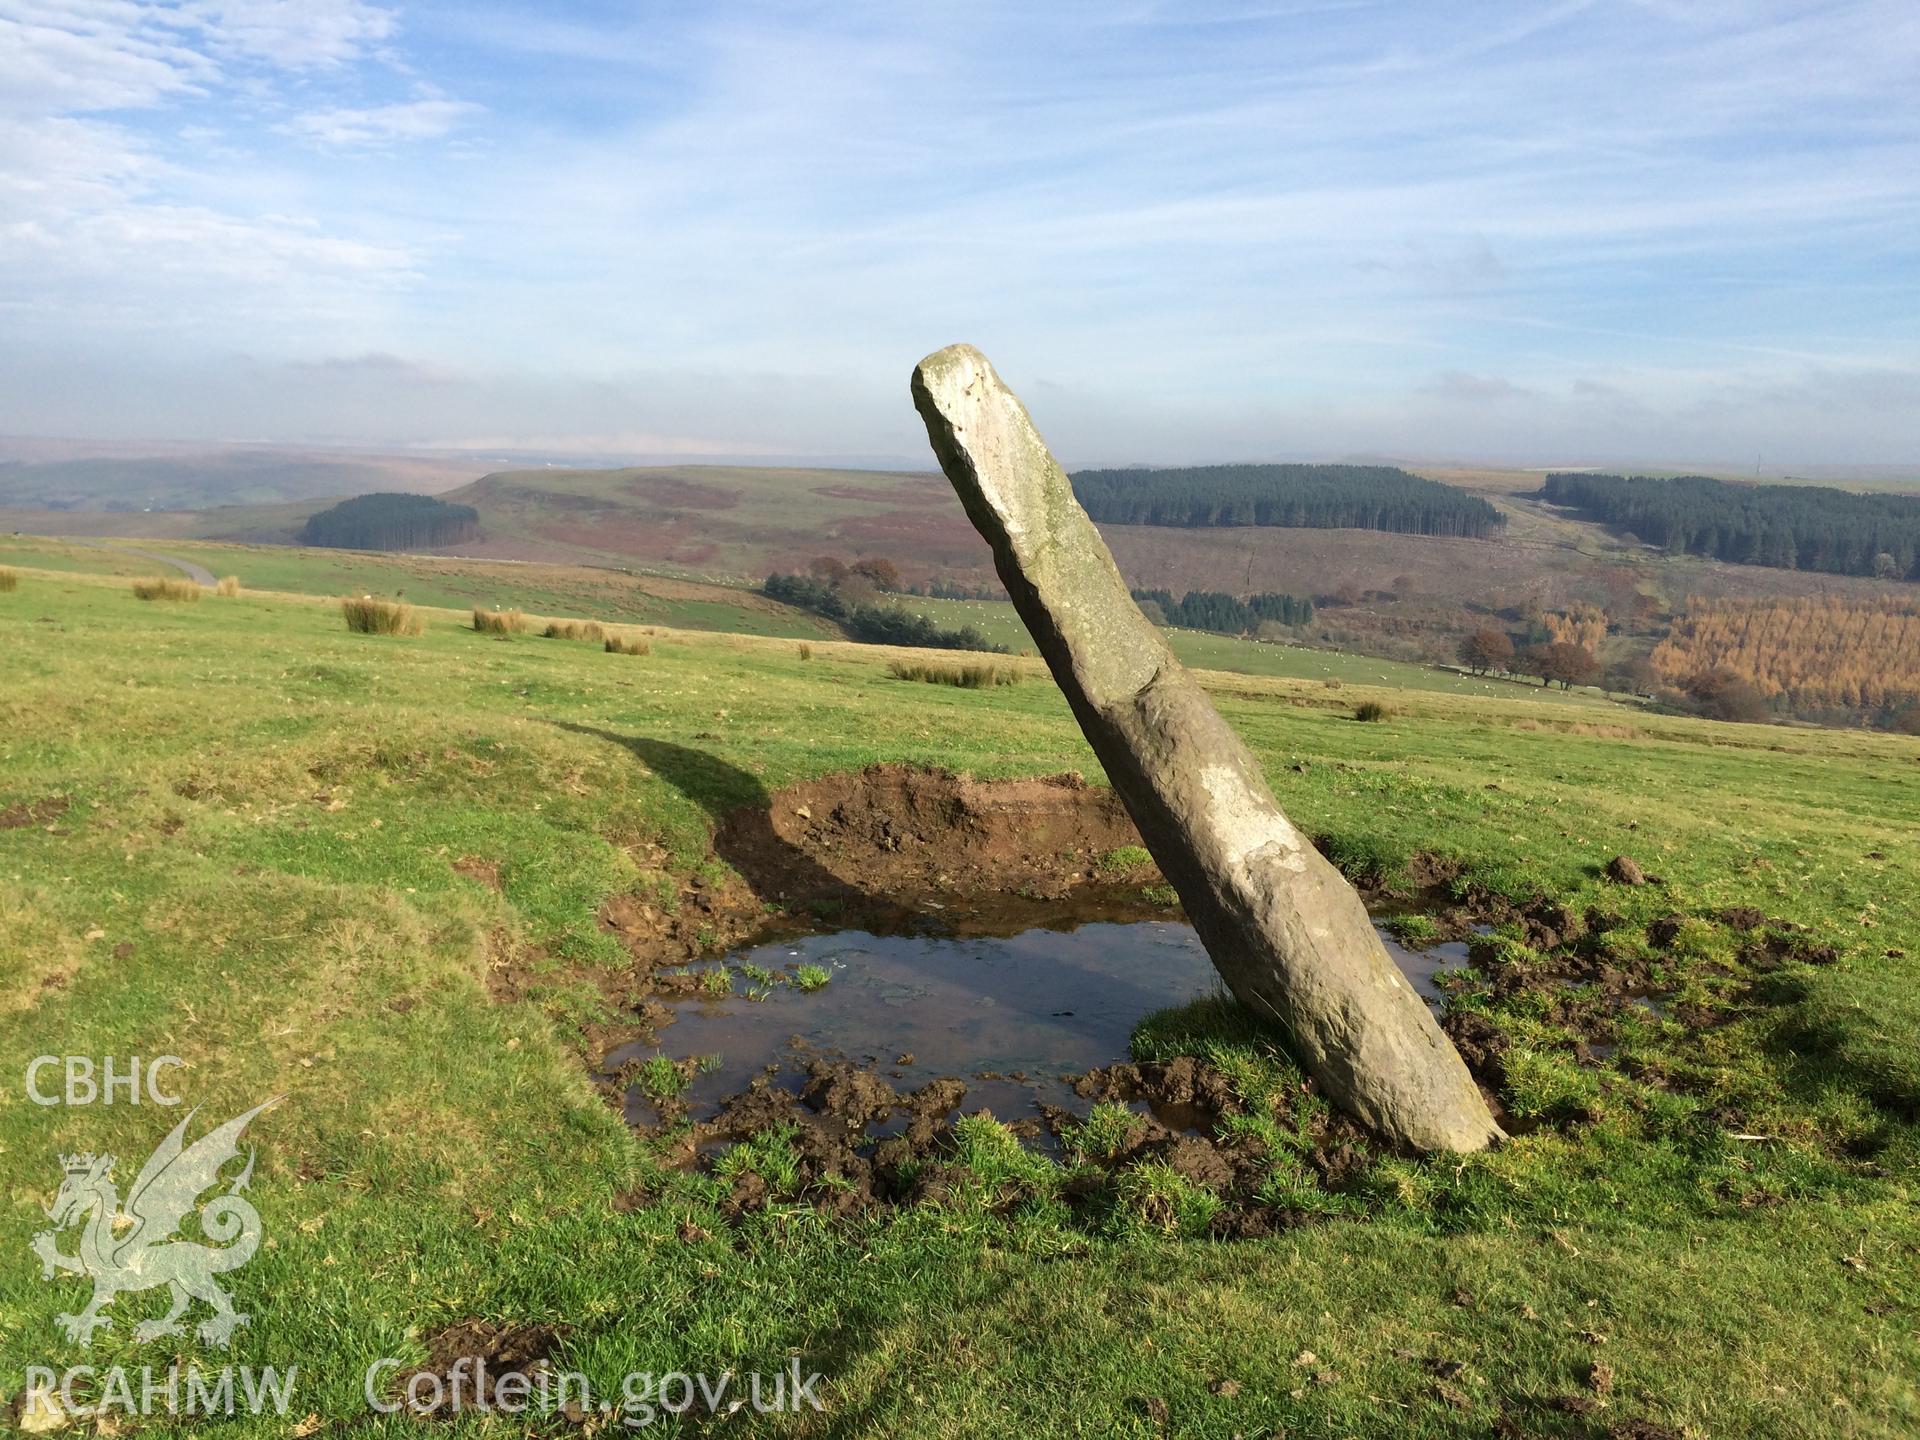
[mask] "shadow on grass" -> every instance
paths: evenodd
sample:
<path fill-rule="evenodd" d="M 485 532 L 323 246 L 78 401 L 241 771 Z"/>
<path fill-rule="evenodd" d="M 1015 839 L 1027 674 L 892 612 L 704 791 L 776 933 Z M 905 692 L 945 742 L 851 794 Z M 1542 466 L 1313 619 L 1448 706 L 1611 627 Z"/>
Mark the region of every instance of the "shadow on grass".
<path fill-rule="evenodd" d="M 564 721 L 553 721 L 561 729 L 613 743 L 629 751 L 650 770 L 708 813 L 715 825 L 713 853 L 739 874 L 759 901 L 808 908 L 822 921 L 852 911 L 864 926 L 882 925 L 897 928 L 910 923 L 913 914 L 895 900 L 842 878 L 781 837 L 772 825 L 772 795 L 760 779 L 708 752 L 651 737 L 630 735 Z"/>

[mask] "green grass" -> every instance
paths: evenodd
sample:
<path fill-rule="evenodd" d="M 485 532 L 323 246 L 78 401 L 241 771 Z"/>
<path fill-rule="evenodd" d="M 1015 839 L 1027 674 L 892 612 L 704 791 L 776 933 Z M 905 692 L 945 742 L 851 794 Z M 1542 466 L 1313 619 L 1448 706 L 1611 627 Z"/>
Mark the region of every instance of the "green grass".
<path fill-rule="evenodd" d="M 811 993 L 824 987 L 831 981 L 831 974 L 827 969 L 817 964 L 807 963 L 796 968 L 792 981 L 793 985 L 804 993 Z"/>
<path fill-rule="evenodd" d="M 1129 845 L 1116 848 L 1102 856 L 1098 863 L 1102 871 L 1115 874 L 1120 874 L 1152 863 L 1152 856 L 1143 846 Z"/>
<path fill-rule="evenodd" d="M 739 589 L 573 565 L 535 564 L 167 539 L 119 541 L 194 561 L 217 573 L 234 573 L 249 590 L 328 596 L 347 594 L 399 595 L 417 604 L 449 608 L 516 609 L 543 616 L 597 617 L 605 621 L 819 640 L 838 634 L 828 622 Z M 138 576 L 152 571 L 153 562 L 112 550 L 49 538 L 23 537 L 0 543 L 0 562 L 27 568 Z"/>
<path fill-rule="evenodd" d="M 1285 643 L 1266 642 L 1188 630 L 1168 629 L 1162 632 L 1177 656 L 1188 666 L 1249 675 L 1428 691 L 1470 697 L 1562 700 L 1575 704 L 1605 704 L 1598 691 L 1545 692 L 1538 685 L 1519 680 L 1469 675 L 1449 667 L 1425 666 Z M 949 629 L 972 624 L 991 642 L 1007 646 L 1014 653 L 1033 653 L 1033 642 L 1010 602 L 942 600 L 903 596 L 898 603 L 911 613 L 923 614 Z"/>
<path fill-rule="evenodd" d="M 1157 1172 L 1135 1173 L 1092 1220 L 1069 1215 L 1063 1170 L 973 1119 L 955 1137 L 967 1179 L 949 1202 L 878 1222 L 827 1222 L 805 1201 L 791 1136 L 763 1135 L 724 1162 L 760 1174 L 779 1201 L 732 1229 L 720 1209 L 730 1181 L 669 1171 L 587 1084 L 579 1028 L 601 1017 L 577 970 L 623 963 L 598 907 L 710 868 L 714 817 L 791 782 L 888 759 L 942 764 L 989 776 L 1099 771 L 1055 688 L 1039 681 L 967 694 L 892 680 L 887 651 L 661 631 L 646 665 L 580 645 L 500 642 L 472 631 L 470 598 L 402 646 L 347 633 L 331 603 L 262 596 L 240 563 L 248 594 L 216 605 L 141 605 L 122 581 L 32 573 L 0 611 L 0 809 L 64 797 L 57 820 L 0 829 L 0 1150 L 0 1404 L 30 1364 L 164 1365 L 175 1347 L 133 1343 L 126 1320 L 156 1313 L 155 1297 L 122 1297 L 120 1324 L 84 1353 L 54 1332 L 78 1287 L 43 1282 L 29 1247 L 68 1150 L 113 1150 L 129 1177 L 179 1115 L 146 1107 L 38 1108 L 17 1081 L 36 1054 L 181 1055 L 178 1088 L 208 1123 L 284 1093 L 249 1133 L 268 1246 L 230 1282 L 254 1323 L 234 1337 L 233 1364 L 300 1364 L 295 1415 L 227 1424 L 221 1433 L 282 1436 L 311 1412 L 334 1434 L 405 1433 L 367 1416 L 360 1377 L 380 1355 L 420 1360 L 425 1336 L 463 1316 L 562 1326 L 560 1362 L 615 1388 L 628 1371 L 778 1369 L 792 1352 L 826 1374 L 830 1414 L 762 1424 L 759 1434 L 1485 1436 L 1503 1414 L 1524 1433 L 1587 1437 L 1639 1417 L 1702 1435 L 1898 1436 L 1920 1428 L 1914 1113 L 1919 1110 L 1920 742 L 1868 733 L 1709 725 L 1502 688 L 1497 695 L 1215 674 L 1205 679 L 1297 822 L 1350 864 L 1390 874 L 1421 849 L 1461 860 L 1468 882 L 1622 913 L 1630 944 L 1654 918 L 1752 904 L 1840 946 L 1840 961 L 1751 976 L 1724 926 L 1684 926 L 1668 964 L 1677 999 L 1721 1004 L 1725 1023 L 1698 1031 L 1649 1015 L 1622 1042 L 1623 1066 L 1578 1067 L 1546 1007 L 1513 1011 L 1515 1106 L 1594 1115 L 1471 1160 L 1386 1160 L 1323 1223 L 1232 1245 L 1195 1238 L 1206 1202 Z M 1146 1020 L 1139 1055 L 1205 1054 L 1252 1099 L 1299 1087 L 1283 1053 L 1237 1009 L 1214 1002 Z M 1273 1198 L 1329 1203 L 1301 1172 L 1296 1131 L 1278 1121 L 1263 1131 Z M 1582 1391 L 1597 1356 L 1616 1376 L 1606 1410 L 1578 1417 L 1550 1403 Z M 1627 890 L 1599 878 L 1611 855 L 1628 852 L 1666 884 Z M 489 982 L 510 956 L 532 979 L 526 1000 L 496 1001 Z M 1390 703 L 1392 725 L 1354 725 L 1355 703 Z M 452 868 L 472 856 L 497 868 L 497 889 Z"/>

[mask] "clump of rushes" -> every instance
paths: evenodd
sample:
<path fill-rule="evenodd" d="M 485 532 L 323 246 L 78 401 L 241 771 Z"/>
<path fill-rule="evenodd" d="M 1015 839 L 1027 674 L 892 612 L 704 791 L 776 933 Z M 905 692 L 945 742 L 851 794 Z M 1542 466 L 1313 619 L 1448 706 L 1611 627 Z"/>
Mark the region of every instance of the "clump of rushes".
<path fill-rule="evenodd" d="M 814 652 L 810 644 L 802 642 L 797 647 L 798 658 L 803 661 L 812 660 Z"/>
<path fill-rule="evenodd" d="M 133 581 L 132 591 L 136 598 L 146 601 L 196 601 L 201 598 L 201 587 L 192 580 L 158 577 Z"/>
<path fill-rule="evenodd" d="M 495 608 L 490 610 L 476 607 L 473 612 L 473 628 L 477 633 L 503 635 L 522 633 L 529 627 L 526 617 L 520 609 L 502 610 Z"/>
<path fill-rule="evenodd" d="M 544 637 L 600 643 L 606 641 L 607 633 L 604 627 L 597 621 L 559 620 L 549 622 L 542 633 Z"/>
<path fill-rule="evenodd" d="M 803 993 L 810 993 L 824 987 L 830 982 L 831 976 L 829 971 L 820 965 L 808 963 L 800 965 L 794 973 L 792 984 Z"/>
<path fill-rule="evenodd" d="M 888 669 L 895 678 L 967 689 L 991 688 L 1018 684 L 1020 678 L 1018 672 L 989 665 L 939 665 L 917 662 L 893 661 Z"/>
<path fill-rule="evenodd" d="M 352 633 L 413 636 L 422 633 L 425 623 L 410 606 L 402 602 L 370 596 L 344 598 L 341 603 L 346 625 Z"/>
<path fill-rule="evenodd" d="M 219 579 L 215 587 L 215 595 L 222 598 L 234 598 L 240 594 L 240 582 L 237 576 L 229 575 Z"/>
<path fill-rule="evenodd" d="M 8 568 L 0 568 L 0 593 L 14 592 L 18 587 L 18 573 Z"/>
<path fill-rule="evenodd" d="M 1381 722 L 1389 718 L 1391 712 L 1387 706 L 1377 701 L 1365 701 L 1356 706 L 1353 717 L 1359 722 Z"/>
<path fill-rule="evenodd" d="M 608 653 L 642 656 L 650 654 L 651 642 L 643 636 L 624 637 L 617 634 L 611 634 L 605 639 L 604 650 Z"/>

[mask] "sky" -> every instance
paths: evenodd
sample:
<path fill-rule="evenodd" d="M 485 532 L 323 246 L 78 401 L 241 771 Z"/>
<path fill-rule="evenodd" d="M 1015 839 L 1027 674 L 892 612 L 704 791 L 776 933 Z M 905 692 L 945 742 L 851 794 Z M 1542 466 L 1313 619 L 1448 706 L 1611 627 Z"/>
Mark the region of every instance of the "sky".
<path fill-rule="evenodd" d="M 1519 0 L 864 3 L 378 3 L 374 0 L 0 0 L 0 433 L 108 439 L 255 440 L 649 458 L 761 457 L 929 464 L 906 386 L 915 360 L 956 339 L 984 348 L 1069 465 L 1377 456 L 1513 464 L 1697 462 L 1760 467 L 1920 463 L 1920 5 L 1911 0 Z"/>

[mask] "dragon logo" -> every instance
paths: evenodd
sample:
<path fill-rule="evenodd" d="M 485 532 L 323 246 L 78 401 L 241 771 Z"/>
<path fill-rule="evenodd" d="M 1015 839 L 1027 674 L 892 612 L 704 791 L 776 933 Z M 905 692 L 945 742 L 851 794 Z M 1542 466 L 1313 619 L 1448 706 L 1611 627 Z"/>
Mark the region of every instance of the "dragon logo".
<path fill-rule="evenodd" d="M 31 1246 L 41 1260 L 43 1280 L 67 1270 L 92 1280 L 92 1301 L 79 1313 L 56 1317 L 67 1337 L 84 1345 L 112 1321 L 101 1313 L 120 1293 L 169 1287 L 172 1304 L 164 1317 L 137 1324 L 134 1337 L 142 1342 L 181 1334 L 180 1318 L 196 1298 L 214 1311 L 196 1328 L 200 1340 L 223 1348 L 249 1315 L 237 1312 L 213 1277 L 242 1267 L 256 1252 L 262 1235 L 259 1213 L 241 1194 L 253 1175 L 254 1155 L 249 1152 L 244 1169 L 199 1209 L 199 1230 L 212 1245 L 179 1238 L 182 1222 L 206 1191 L 220 1184 L 220 1170 L 239 1155 L 238 1139 L 249 1122 L 283 1097 L 276 1097 L 231 1120 L 188 1147 L 183 1140 L 193 1110 L 164 1139 L 138 1173 L 123 1208 L 112 1175 L 116 1157 L 88 1153 L 62 1157 L 65 1179 L 47 1213 L 53 1227 L 34 1235 Z M 76 1252 L 70 1256 L 57 1249 L 59 1232 L 76 1226 L 81 1232 Z"/>

